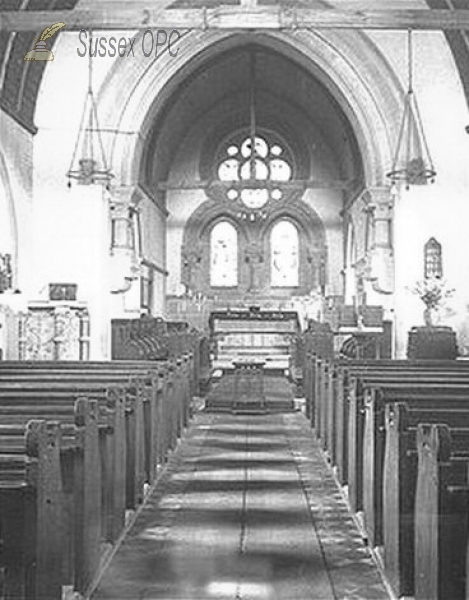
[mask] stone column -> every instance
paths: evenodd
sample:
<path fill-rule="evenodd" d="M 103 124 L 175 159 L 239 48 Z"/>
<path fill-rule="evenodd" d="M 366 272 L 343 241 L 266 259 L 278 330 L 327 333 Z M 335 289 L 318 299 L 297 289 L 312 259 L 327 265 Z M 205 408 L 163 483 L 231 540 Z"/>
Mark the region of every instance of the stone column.
<path fill-rule="evenodd" d="M 189 247 L 183 247 L 181 253 L 182 266 L 181 271 L 181 283 L 185 286 L 187 291 L 193 293 L 206 291 L 208 287 L 207 279 L 207 274 L 202 272 L 203 248 L 200 244 L 196 244 Z M 210 269 L 210 263 L 208 268 Z"/>
<path fill-rule="evenodd" d="M 258 244 L 254 242 L 251 242 L 245 251 L 245 260 L 249 267 L 249 283 L 248 292 L 252 293 L 259 292 L 261 285 L 261 277 L 262 275 L 261 270 L 264 259 L 262 250 Z"/>
<path fill-rule="evenodd" d="M 392 234 L 393 209 L 394 203 L 390 188 L 381 187 L 367 189 L 368 201 L 368 209 L 371 213 L 369 222 L 371 230 L 369 232 L 367 254 L 367 261 L 368 265 L 366 279 L 370 280 L 374 291 L 384 294 L 391 294 L 394 289 L 394 256 Z"/>
<path fill-rule="evenodd" d="M 137 210 L 138 201 L 134 193 L 136 189 L 132 186 L 122 186 L 113 190 L 110 205 L 111 229 L 111 256 L 112 274 L 111 291 L 115 293 L 129 291 L 132 281 L 138 278 L 139 272 L 139 263 L 138 248 L 136 247 L 137 237 L 134 227 L 133 218 L 133 211 Z"/>

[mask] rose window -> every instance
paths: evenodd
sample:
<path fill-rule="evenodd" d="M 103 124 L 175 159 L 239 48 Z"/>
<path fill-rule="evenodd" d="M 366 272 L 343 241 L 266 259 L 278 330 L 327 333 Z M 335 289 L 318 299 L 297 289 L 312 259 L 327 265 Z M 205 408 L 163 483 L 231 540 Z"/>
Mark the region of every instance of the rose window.
<path fill-rule="evenodd" d="M 285 196 L 281 185 L 292 179 L 293 172 L 290 154 L 283 144 L 267 135 L 238 136 L 238 141 L 232 141 L 224 147 L 219 160 L 217 173 L 219 180 L 227 184 L 226 189 L 226 197 L 232 201 L 240 201 L 249 209 L 255 210 L 264 207 L 269 200 L 279 201 Z"/>

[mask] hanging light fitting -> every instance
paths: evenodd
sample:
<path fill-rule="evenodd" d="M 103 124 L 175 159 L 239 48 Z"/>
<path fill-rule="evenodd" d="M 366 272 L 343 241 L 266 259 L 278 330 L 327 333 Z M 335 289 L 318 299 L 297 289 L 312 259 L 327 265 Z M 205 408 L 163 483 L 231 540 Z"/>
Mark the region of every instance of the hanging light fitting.
<path fill-rule="evenodd" d="M 408 89 L 404 99 L 404 109 L 391 171 L 387 175 L 393 184 L 404 182 L 407 190 L 411 185 L 422 185 L 435 180 L 436 172 L 433 165 L 424 131 L 416 97 L 413 87 L 413 63 L 412 30 L 408 29 Z"/>
<path fill-rule="evenodd" d="M 98 183 L 104 183 L 108 189 L 109 185 L 114 176 L 107 164 L 99 125 L 96 101 L 94 95 L 92 81 L 92 62 L 93 58 L 90 50 L 89 54 L 88 73 L 88 88 L 85 100 L 79 131 L 71 162 L 70 167 L 67 173 L 68 182 L 68 186 L 71 187 L 71 179 L 77 180 L 78 184 L 87 185 Z"/>

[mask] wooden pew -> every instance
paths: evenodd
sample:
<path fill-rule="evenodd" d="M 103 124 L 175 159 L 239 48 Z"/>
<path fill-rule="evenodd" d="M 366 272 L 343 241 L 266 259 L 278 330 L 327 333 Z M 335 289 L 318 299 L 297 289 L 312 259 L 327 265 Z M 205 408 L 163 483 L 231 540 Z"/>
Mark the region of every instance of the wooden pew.
<path fill-rule="evenodd" d="M 333 361 L 318 357 L 310 356 L 307 366 L 307 374 L 303 376 L 305 380 L 305 395 L 309 402 L 312 415 L 312 424 L 316 429 L 320 438 L 322 423 L 320 417 L 322 406 L 324 400 L 321 390 L 325 383 L 321 381 L 326 369 L 326 379 L 328 370 L 331 365 L 342 372 L 344 380 L 350 377 L 387 375 L 394 373 L 398 375 L 405 372 L 409 374 L 423 372 L 432 372 L 436 375 L 439 374 L 443 377 L 452 372 L 456 372 L 462 375 L 469 372 L 469 361 L 461 361 L 385 360 L 341 360 Z"/>
<path fill-rule="evenodd" d="M 49 383 L 32 382 L 24 385 L 22 390 L 11 390 L 0 385 L 0 418 L 3 423 L 17 423 L 33 417 L 48 419 L 58 418 L 63 422 L 70 421 L 73 417 L 72 413 L 75 400 L 80 396 L 91 396 L 98 401 L 103 419 L 116 434 L 112 439 L 112 446 L 109 438 L 103 438 L 107 445 L 106 451 L 113 466 L 107 477 L 103 478 L 103 485 L 111 485 L 108 480 L 112 482 L 113 491 L 110 498 L 120 498 L 114 501 L 120 508 L 116 510 L 120 516 L 114 519 L 118 521 L 110 530 L 115 534 L 108 533 L 109 539 L 114 540 L 124 521 L 126 508 L 135 508 L 136 504 L 143 499 L 144 467 L 143 426 L 142 397 L 128 395 L 129 390 L 124 387 L 110 387 L 96 385 L 74 384 L 71 388 L 68 384 L 59 382 L 53 386 Z M 124 500 L 120 499 L 124 492 Z"/>
<path fill-rule="evenodd" d="M 315 420 L 317 424 L 316 431 L 323 447 L 332 465 L 336 466 L 340 483 L 349 485 L 349 497 L 352 510 L 357 511 L 362 509 L 362 499 L 361 476 L 355 477 L 362 472 L 362 461 L 363 455 L 361 444 L 363 439 L 365 423 L 365 408 L 363 392 L 364 385 L 371 383 L 408 383 L 409 387 L 414 386 L 418 381 L 423 386 L 446 386 L 449 379 L 456 385 L 469 385 L 469 370 L 466 363 L 456 363 L 462 365 L 462 370 L 454 366 L 455 361 L 438 361 L 439 369 L 436 364 L 427 365 L 425 361 L 398 361 L 398 367 L 386 360 L 382 369 L 378 366 L 379 362 L 373 361 L 373 365 L 354 365 L 356 372 L 350 372 L 350 365 L 343 369 L 340 364 L 333 368 L 331 364 L 323 360 L 315 360 L 314 378 L 315 384 Z M 347 427 L 347 434 L 343 433 Z"/>
<path fill-rule="evenodd" d="M 373 461 L 383 443 L 382 436 L 384 421 L 382 413 L 376 413 L 369 393 L 365 393 L 363 389 L 359 394 L 355 385 L 348 388 L 347 409 L 347 433 L 340 432 L 340 436 L 347 435 L 347 456 L 338 457 L 339 462 L 346 461 L 347 479 L 350 505 L 354 511 L 363 510 L 363 469 L 374 469 L 373 465 L 369 463 L 364 468 L 363 461 L 365 454 Z M 392 398 L 406 400 L 410 395 L 415 396 L 435 391 L 445 394 L 446 390 L 459 390 L 463 394 L 469 392 L 469 380 L 452 382 L 438 378 L 434 379 L 428 374 L 420 374 L 418 378 L 411 378 L 406 381 L 404 377 L 382 381 L 378 384 L 369 381 L 369 389 L 395 390 Z M 376 435 L 370 433 L 376 430 Z"/>
<path fill-rule="evenodd" d="M 167 458 L 169 450 L 174 447 L 188 421 L 188 409 L 190 402 L 190 393 L 187 372 L 182 364 L 171 367 L 157 380 L 152 380 L 150 388 L 145 392 L 142 387 L 142 382 L 134 381 L 124 387 L 126 412 L 125 419 L 127 458 L 128 467 L 127 508 L 133 508 L 142 500 L 143 482 L 152 483 L 156 474 L 157 458 L 162 462 Z M 88 377 L 84 382 L 81 373 L 78 377 L 62 376 L 58 374 L 45 382 L 42 377 L 27 375 L 20 384 L 7 382 L 0 375 L 0 409 L 4 403 L 12 404 L 21 411 L 20 403 L 27 403 L 24 411 L 28 414 L 29 403 L 34 399 L 43 399 L 50 403 L 62 402 L 66 397 L 84 393 L 103 398 L 106 391 L 106 386 L 119 380 L 115 378 Z M 158 449 L 158 438 L 163 440 Z"/>
<path fill-rule="evenodd" d="M 409 389 L 417 385 L 423 388 L 436 386 L 447 387 L 449 379 L 455 387 L 469 385 L 469 366 L 468 362 L 446 361 L 369 361 L 338 363 L 332 365 L 329 361 L 315 359 L 313 367 L 314 399 L 316 431 L 323 447 L 332 465 L 337 467 L 338 480 L 343 484 L 348 484 L 349 500 L 352 509 L 356 512 L 363 509 L 363 444 L 365 432 L 365 416 L 367 412 L 363 392 L 365 385 L 380 384 L 401 386 L 406 382 Z"/>
<path fill-rule="evenodd" d="M 129 442 L 127 446 L 129 454 L 137 451 L 137 456 L 129 456 L 130 466 L 137 464 L 135 475 L 138 481 L 136 487 L 142 490 L 141 480 L 152 483 L 156 474 L 158 454 L 162 462 L 166 458 L 168 450 L 167 446 L 162 445 L 159 454 L 157 437 L 163 436 L 165 431 L 176 431 L 175 436 L 181 433 L 188 420 L 188 409 L 190 402 L 189 365 L 181 359 L 175 368 L 161 366 L 156 375 L 146 374 L 144 379 L 135 375 L 134 371 L 121 373 L 92 371 L 90 375 L 80 366 L 79 370 L 63 370 L 57 366 L 43 374 L 36 369 L 31 372 L 17 369 L 13 376 L 0 371 L 0 395 L 8 392 L 11 396 L 17 389 L 19 394 L 24 394 L 28 390 L 32 393 L 39 390 L 38 385 L 47 390 L 67 390 L 71 392 L 101 393 L 100 386 L 126 383 L 126 425 Z M 176 378 L 181 389 L 174 395 L 177 406 L 173 406 L 166 392 L 165 378 Z M 131 486 L 128 491 L 130 505 L 137 503 Z M 164 404 L 159 411 L 158 403 Z M 162 370 L 163 377 L 157 377 Z"/>
<path fill-rule="evenodd" d="M 365 422 L 362 444 L 357 444 L 363 457 L 361 478 L 360 473 L 356 473 L 357 487 L 362 486 L 364 520 L 368 536 L 369 542 L 372 547 L 381 545 L 383 540 L 382 513 L 382 495 L 385 431 L 385 405 L 390 402 L 405 401 L 412 410 L 442 411 L 442 422 L 445 422 L 444 411 L 469 409 L 469 383 L 462 387 L 449 384 L 443 388 L 431 387 L 423 390 L 421 386 L 411 387 L 406 383 L 401 385 L 395 384 L 392 388 L 389 383 L 384 387 L 371 387 L 366 390 L 365 397 Z"/>
<path fill-rule="evenodd" d="M 195 385 L 192 356 L 185 354 L 170 361 L 137 363 L 130 361 L 83 363 L 0 363 L 0 488 L 6 490 L 0 498 L 10 498 L 8 506 L 0 500 L 0 517 L 13 507 L 10 480 L 19 476 L 18 466 L 26 462 L 23 437 L 28 422 L 33 415 L 43 423 L 51 419 L 59 422 L 59 432 L 67 431 L 67 440 L 72 427 L 82 432 L 83 444 L 91 434 L 79 430 L 73 405 L 78 396 L 93 396 L 97 409 L 97 437 L 97 448 L 93 459 L 80 463 L 76 455 L 77 449 L 69 446 L 60 452 L 60 479 L 61 512 L 69 517 L 58 530 L 68 530 L 67 543 L 61 549 L 61 585 L 73 585 L 78 592 L 85 593 L 98 569 L 102 541 L 114 543 L 123 530 L 126 506 L 134 508 L 143 497 L 143 482 L 153 482 L 157 466 L 167 460 L 169 449 L 174 448 L 190 416 L 190 402 Z M 89 471 L 99 474 L 99 503 L 99 510 L 91 519 L 85 515 L 90 502 L 77 483 L 77 478 L 84 478 Z M 9 570 L 4 579 L 9 588 L 14 578 Z M 27 524 L 24 535 L 31 536 L 32 529 Z M 61 597 L 48 592 L 44 597 L 53 599 Z M 83 529 L 83 523 L 95 524 L 90 528 Z M 0 564 L 0 587 L 4 569 Z M 22 479 L 21 487 L 31 490 Z M 76 504 L 81 497 L 85 505 Z M 25 587 L 24 572 L 20 580 Z M 15 597 L 24 597 L 23 591 Z M 11 451 L 16 458 L 12 463 Z M 9 521 L 7 516 L 0 523 Z M 28 597 L 35 598 L 33 591 Z"/>
<path fill-rule="evenodd" d="M 156 471 L 153 457 L 157 456 L 160 462 L 166 461 L 168 448 L 174 448 L 178 435 L 167 438 L 168 432 L 174 431 L 174 423 L 179 433 L 187 425 L 190 414 L 190 403 L 195 387 L 193 376 L 193 357 L 189 354 L 185 354 L 173 361 L 156 363 L 152 361 L 137 362 L 133 361 L 109 361 L 89 363 L 77 362 L 43 363 L 39 361 L 25 363 L 26 368 L 21 367 L 23 363 L 11 362 L 0 363 L 0 381 L 14 381 L 20 388 L 23 382 L 40 373 L 44 381 L 55 382 L 58 378 L 78 381 L 97 377 L 102 382 L 106 376 L 112 384 L 115 377 L 138 377 L 144 374 L 147 378 L 146 388 L 150 400 L 144 404 L 145 424 L 154 423 L 154 416 L 157 411 L 159 416 L 155 427 L 145 430 L 147 445 L 158 450 L 146 456 L 147 471 L 151 482 Z M 173 379 L 176 384 L 176 393 L 172 395 Z M 163 403 L 162 407 L 155 407 L 160 398 Z M 161 391 L 168 388 L 171 393 L 166 394 Z M 166 373 L 167 382 L 164 376 L 160 376 L 161 371 Z M 168 428 L 168 420 L 172 423 Z M 148 438 L 154 436 L 153 440 Z M 175 399 L 170 401 L 170 397 Z"/>
<path fill-rule="evenodd" d="M 20 363 L 16 362 L 0 363 L 0 386 L 5 387 L 9 381 L 14 386 L 24 389 L 25 384 L 40 377 L 43 382 L 48 382 L 56 386 L 66 381 L 75 384 L 82 389 L 86 388 L 85 382 L 98 382 L 104 384 L 116 384 L 131 378 L 135 381 L 145 378 L 145 389 L 143 409 L 144 413 L 145 481 L 152 483 L 155 477 L 157 465 L 166 461 L 169 450 L 174 447 L 190 416 L 190 402 L 193 387 L 192 376 L 192 357 L 186 353 L 174 361 L 158 363 L 147 361 L 141 364 L 134 361 L 109 361 L 89 363 L 75 362 L 46 363 L 36 362 Z M 135 412 L 132 407 L 128 407 L 131 413 Z"/>
<path fill-rule="evenodd" d="M 414 517 L 415 493 L 417 478 L 417 427 L 421 423 L 445 424 L 453 436 L 454 451 L 460 454 L 469 454 L 469 408 L 430 407 L 426 409 L 410 407 L 405 403 L 388 403 L 386 407 L 386 439 L 383 480 L 383 534 L 385 571 L 396 595 L 412 596 L 414 592 Z"/>
<path fill-rule="evenodd" d="M 331 455 L 342 476 L 343 483 L 347 482 L 346 468 L 348 457 L 346 453 L 348 446 L 342 447 L 338 441 L 344 438 L 343 427 L 346 422 L 352 429 L 348 430 L 352 438 L 355 434 L 359 438 L 364 426 L 365 405 L 364 388 L 368 386 L 382 384 L 388 386 L 392 384 L 399 385 L 407 383 L 409 388 L 421 385 L 422 389 L 433 386 L 438 387 L 445 387 L 450 381 L 453 386 L 459 385 L 463 386 L 469 384 L 469 371 L 461 372 L 452 368 L 448 372 L 431 369 L 420 366 L 418 368 L 412 367 L 409 371 L 403 367 L 396 371 L 387 366 L 382 370 L 372 371 L 368 369 L 366 373 L 359 373 L 343 372 L 340 368 L 336 380 L 338 388 L 336 394 L 330 400 L 332 413 L 329 424 L 330 432 L 328 439 L 330 439 L 329 447 L 336 450 Z M 350 444 L 350 448 L 354 448 L 353 439 Z M 349 415 L 353 422 L 349 421 Z"/>
<path fill-rule="evenodd" d="M 449 361 L 330 361 L 315 359 L 303 380 L 310 389 L 305 391 L 306 398 L 310 398 L 310 410 L 321 444 L 332 466 L 336 466 L 340 483 L 348 485 L 349 501 L 353 511 L 363 510 L 364 522 L 371 547 L 384 544 L 385 567 L 396 594 L 413 594 L 413 501 L 417 477 L 417 452 L 416 433 L 418 424 L 423 420 L 429 423 L 445 423 L 452 435 L 453 447 L 463 453 L 469 450 L 469 362 Z M 395 406 L 401 406 L 400 401 L 406 401 L 406 432 L 401 431 L 400 414 L 394 419 Z M 451 582 L 445 593 L 450 595 L 434 597 L 451 597 L 462 589 L 460 583 Z M 428 590 L 421 591 L 416 590 L 416 597 L 425 598 Z M 393 416 L 386 416 L 393 406 Z M 399 435 L 393 430 L 398 427 Z"/>
<path fill-rule="evenodd" d="M 462 600 L 466 598 L 467 575 L 466 566 L 466 558 L 468 541 L 469 509 L 469 494 L 468 477 L 469 455 L 467 449 L 464 457 L 458 456 L 454 451 L 454 436 L 446 425 L 436 425 L 422 424 L 418 427 L 417 437 L 418 455 L 418 472 L 415 497 L 415 600 Z"/>
<path fill-rule="evenodd" d="M 98 394 L 95 390 L 94 396 L 98 403 L 100 432 L 103 508 L 103 512 L 106 516 L 103 520 L 103 538 L 112 543 L 116 540 L 125 522 L 125 510 L 128 503 L 126 496 L 126 486 L 132 473 L 128 472 L 129 462 L 127 458 L 125 415 L 125 397 L 122 389 L 111 388 Z M 55 393 L 53 400 L 50 399 L 52 392 L 44 391 L 42 395 L 39 391 L 18 393 L 13 397 L 6 397 L 0 393 L 0 419 L 3 427 L 24 426 L 32 417 L 48 420 L 59 420 L 62 425 L 73 425 L 75 418 L 75 405 L 80 394 L 63 390 L 60 394 Z M 2 439 L 5 445 L 5 435 Z"/>
<path fill-rule="evenodd" d="M 97 402 L 82 398 L 75 403 L 75 427 L 62 430 L 61 423 L 42 420 L 29 421 L 24 428 L 24 450 L 11 455 L 0 452 L 0 529 L 3 545 L 4 598 L 22 598 L 58 600 L 62 598 L 62 585 L 73 583 L 76 590 L 83 593 L 89 586 L 99 566 L 101 537 L 101 469 Z M 71 491 L 73 497 L 72 504 L 67 498 Z"/>

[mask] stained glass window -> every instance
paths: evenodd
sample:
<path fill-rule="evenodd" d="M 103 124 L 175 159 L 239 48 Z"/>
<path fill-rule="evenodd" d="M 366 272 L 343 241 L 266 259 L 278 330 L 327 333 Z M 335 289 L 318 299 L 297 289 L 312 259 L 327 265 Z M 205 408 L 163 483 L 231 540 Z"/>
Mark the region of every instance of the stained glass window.
<path fill-rule="evenodd" d="M 297 287 L 299 284 L 299 240 L 297 228 L 289 221 L 279 221 L 273 228 L 271 234 L 271 285 L 274 287 Z"/>
<path fill-rule="evenodd" d="M 230 223 L 225 220 L 216 224 L 213 228 L 210 235 L 210 285 L 214 287 L 236 287 L 238 282 L 238 237 L 236 228 Z"/>
<path fill-rule="evenodd" d="M 220 154 L 217 170 L 218 178 L 224 182 L 233 182 L 233 188 L 228 187 L 226 192 L 229 200 L 236 201 L 239 197 L 246 207 L 253 209 L 261 208 L 270 200 L 280 200 L 284 196 L 280 185 L 276 188 L 275 181 L 280 184 L 291 180 L 293 175 L 291 156 L 286 147 L 272 134 L 266 133 L 255 136 L 253 145 L 251 137 L 245 134 L 236 136 L 225 145 Z M 260 184 L 263 180 L 270 183 L 264 188 Z M 254 144 L 254 151 L 251 149 Z"/>

